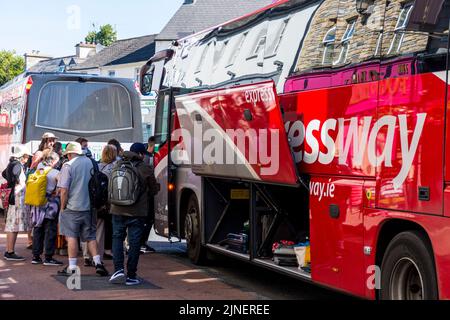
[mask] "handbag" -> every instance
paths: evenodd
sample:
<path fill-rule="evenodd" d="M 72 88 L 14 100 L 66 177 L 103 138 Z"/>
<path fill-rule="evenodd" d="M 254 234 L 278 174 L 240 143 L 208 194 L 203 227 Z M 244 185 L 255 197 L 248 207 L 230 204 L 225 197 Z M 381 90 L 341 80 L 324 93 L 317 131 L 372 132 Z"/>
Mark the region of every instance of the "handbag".
<path fill-rule="evenodd" d="M 10 203 L 10 199 L 12 191 L 12 189 L 10 188 L 8 188 L 8 184 L 7 183 L 0 185 L 0 204 L 3 210 L 7 211 Z"/>

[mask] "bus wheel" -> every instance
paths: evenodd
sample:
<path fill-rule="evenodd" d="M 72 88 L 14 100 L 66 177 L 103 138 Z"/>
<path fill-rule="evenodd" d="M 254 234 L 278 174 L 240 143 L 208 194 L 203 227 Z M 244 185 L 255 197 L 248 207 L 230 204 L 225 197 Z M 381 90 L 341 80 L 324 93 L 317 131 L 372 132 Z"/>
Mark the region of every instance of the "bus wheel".
<path fill-rule="evenodd" d="M 187 210 L 185 218 L 185 235 L 187 243 L 188 256 L 191 261 L 195 264 L 199 265 L 205 262 L 206 253 L 206 249 L 201 245 L 201 237 L 200 214 L 199 207 L 197 197 L 194 195 L 192 195 L 189 200 L 186 210 Z"/>
<path fill-rule="evenodd" d="M 381 281 L 380 298 L 383 300 L 436 300 L 438 297 L 438 293 L 434 261 L 432 250 L 425 242 L 421 232 L 413 231 L 399 233 L 390 243 L 383 258 L 381 270 Z"/>

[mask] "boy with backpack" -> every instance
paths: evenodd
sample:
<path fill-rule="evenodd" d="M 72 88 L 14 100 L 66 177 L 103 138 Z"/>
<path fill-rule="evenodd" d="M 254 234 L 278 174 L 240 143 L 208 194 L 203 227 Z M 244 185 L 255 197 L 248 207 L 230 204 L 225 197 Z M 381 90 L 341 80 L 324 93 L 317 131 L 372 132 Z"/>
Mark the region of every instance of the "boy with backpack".
<path fill-rule="evenodd" d="M 109 182 L 109 200 L 111 204 L 111 213 L 113 216 L 113 256 L 115 271 L 110 280 L 111 283 L 120 284 L 124 283 L 129 286 L 137 285 L 141 284 L 141 280 L 137 276 L 137 267 L 139 262 L 141 238 L 144 231 L 146 219 L 149 209 L 149 197 L 153 197 L 157 192 L 158 188 L 153 169 L 152 167 L 144 163 L 144 156 L 146 152 L 145 144 L 140 143 L 133 144 L 129 152 L 125 152 L 123 160 L 117 162 L 112 172 Z M 129 247 L 126 276 L 124 265 L 124 247 L 123 243 L 128 233 Z"/>

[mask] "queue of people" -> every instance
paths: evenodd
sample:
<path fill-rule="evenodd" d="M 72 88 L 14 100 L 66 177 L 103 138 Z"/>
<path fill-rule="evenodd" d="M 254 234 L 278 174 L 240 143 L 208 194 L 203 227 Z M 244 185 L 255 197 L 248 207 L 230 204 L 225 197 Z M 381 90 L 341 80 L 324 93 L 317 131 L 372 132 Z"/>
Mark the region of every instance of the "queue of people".
<path fill-rule="evenodd" d="M 18 233 L 28 233 L 32 251 L 32 265 L 63 266 L 64 263 L 54 259 L 58 237 L 63 236 L 67 245 L 68 261 L 67 266 L 58 271 L 58 275 L 69 276 L 77 272 L 80 246 L 83 250 L 84 265 L 95 267 L 96 274 L 103 277 L 110 276 L 104 264 L 104 258 L 113 259 L 115 269 L 109 281 L 116 284 L 137 285 L 142 281 L 136 276 L 140 253 L 155 252 L 147 243 L 153 222 L 153 199 L 158 190 L 153 168 L 152 154 L 154 149 L 154 138 L 150 139 L 147 145 L 140 143 L 133 144 L 129 151 L 123 151 L 119 141 L 112 139 L 103 149 L 100 162 L 96 162 L 92 157 L 87 139 L 81 138 L 68 144 L 63 152 L 62 145 L 53 133 L 45 133 L 38 151 L 32 155 L 24 146 L 15 146 L 8 165 L 2 174 L 11 190 L 5 228 L 7 243 L 4 259 L 8 261 L 24 261 L 25 258 L 16 254 L 15 246 Z M 97 193 L 107 193 L 107 200 L 98 205 Z M 125 186 L 118 177 L 125 177 L 134 183 Z M 96 184 L 99 174 L 106 183 Z M 129 254 L 125 269 L 125 250 Z"/>

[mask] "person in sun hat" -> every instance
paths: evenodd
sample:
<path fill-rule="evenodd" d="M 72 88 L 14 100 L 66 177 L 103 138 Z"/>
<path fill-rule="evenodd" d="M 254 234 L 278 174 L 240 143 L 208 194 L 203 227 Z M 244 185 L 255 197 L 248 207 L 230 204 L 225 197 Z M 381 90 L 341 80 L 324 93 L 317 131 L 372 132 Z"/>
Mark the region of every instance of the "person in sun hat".
<path fill-rule="evenodd" d="M 61 275 L 69 276 L 77 272 L 78 238 L 83 242 L 87 242 L 89 250 L 93 258 L 95 265 L 97 274 L 101 276 L 107 276 L 108 272 L 105 267 L 98 252 L 96 237 L 96 223 L 94 213 L 91 207 L 89 191 L 89 183 L 93 166 L 92 161 L 84 155 L 81 145 L 77 142 L 72 142 L 67 145 L 64 155 L 67 155 L 69 161 L 63 165 L 58 183 L 58 187 L 60 191 L 61 203 L 61 207 L 62 211 L 59 219 L 60 229 L 60 233 L 66 237 L 68 244 L 69 265 L 63 270 L 57 273 Z"/>
<path fill-rule="evenodd" d="M 43 157 L 43 161 L 38 165 L 37 170 L 46 175 L 46 190 L 45 197 L 47 201 L 43 206 L 31 206 L 31 218 L 33 229 L 33 240 L 32 253 L 33 255 L 32 264 L 35 265 L 43 264 L 45 266 L 60 266 L 64 264 L 53 258 L 55 251 L 57 236 L 57 225 L 60 206 L 60 199 L 57 193 L 56 187 L 59 174 L 58 170 L 54 169 L 59 160 L 59 156 L 55 151 L 46 150 Z M 41 260 L 41 256 L 45 252 L 45 260 Z M 28 192 L 31 190 L 28 188 Z"/>
<path fill-rule="evenodd" d="M 42 139 L 38 149 L 34 155 L 33 156 L 31 163 L 29 167 L 30 170 L 35 170 L 39 164 L 42 160 L 44 150 L 49 149 L 52 151 L 56 142 L 59 139 L 55 134 L 48 132 L 42 136 Z"/>
<path fill-rule="evenodd" d="M 3 171 L 2 176 L 7 180 L 8 186 L 12 191 L 9 200 L 10 205 L 8 209 L 5 230 L 7 234 L 7 244 L 4 259 L 8 261 L 23 261 L 25 259 L 15 253 L 15 246 L 17 238 L 19 232 L 29 232 L 31 229 L 31 219 L 28 211 L 24 209 L 25 205 L 24 204 L 26 184 L 26 179 L 24 167 L 32 153 L 23 145 L 17 145 L 12 148 L 12 154 L 7 168 Z"/>
<path fill-rule="evenodd" d="M 28 179 L 28 175 L 34 174 L 39 164 L 43 161 L 44 152 L 49 152 L 53 151 L 54 146 L 56 142 L 59 138 L 54 134 L 49 132 L 43 134 L 38 150 L 34 153 L 25 166 L 25 171 L 26 179 Z M 28 245 L 27 249 L 32 250 L 32 246 L 33 240 L 31 231 L 28 235 Z M 31 206 L 25 206 L 25 210 L 31 215 Z"/>

